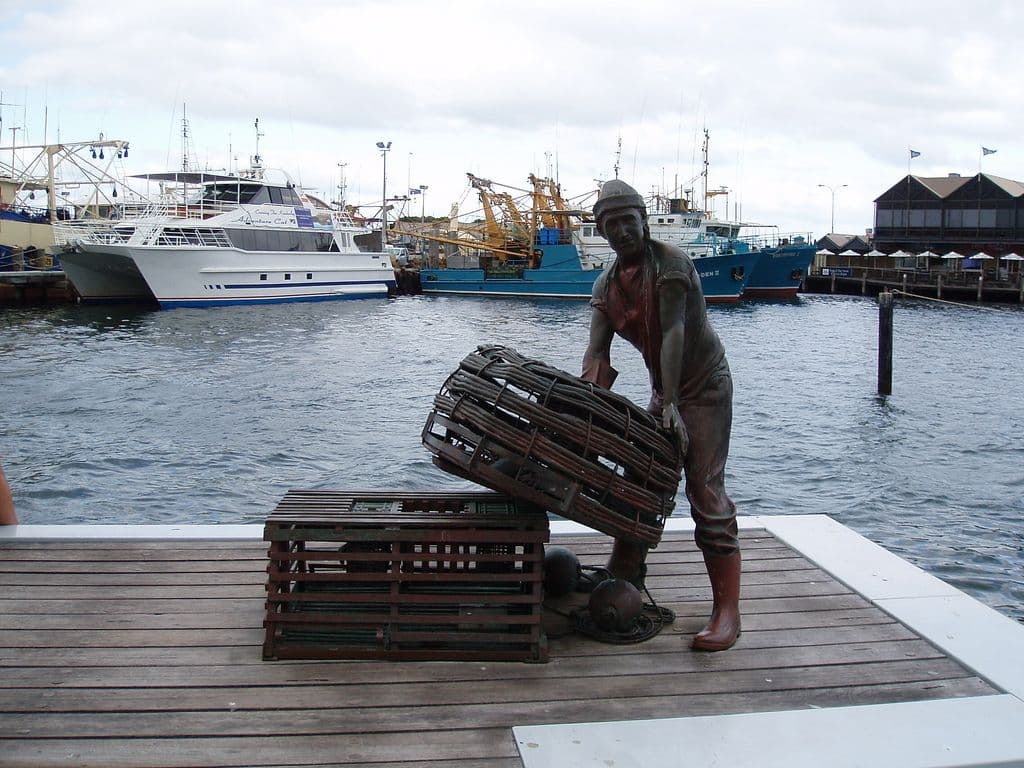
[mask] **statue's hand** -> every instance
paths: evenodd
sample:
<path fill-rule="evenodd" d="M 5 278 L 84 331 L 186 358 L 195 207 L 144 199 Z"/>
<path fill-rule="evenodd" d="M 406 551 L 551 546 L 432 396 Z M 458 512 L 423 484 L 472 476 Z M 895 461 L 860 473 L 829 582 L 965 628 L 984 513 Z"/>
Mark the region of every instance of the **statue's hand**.
<path fill-rule="evenodd" d="M 672 432 L 677 439 L 681 455 L 685 456 L 688 450 L 688 446 L 689 442 L 687 430 L 677 407 L 676 403 L 669 403 L 664 405 L 662 412 L 662 425 L 664 429 Z"/>

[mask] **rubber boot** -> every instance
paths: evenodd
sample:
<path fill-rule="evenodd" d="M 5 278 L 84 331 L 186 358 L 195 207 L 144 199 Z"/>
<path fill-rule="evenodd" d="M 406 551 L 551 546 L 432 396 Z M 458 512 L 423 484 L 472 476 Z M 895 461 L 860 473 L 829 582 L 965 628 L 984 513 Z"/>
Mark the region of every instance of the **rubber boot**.
<path fill-rule="evenodd" d="M 607 564 L 607 570 L 611 573 L 612 577 L 627 580 L 639 589 L 643 588 L 646 572 L 646 566 L 645 562 L 648 549 L 646 545 L 631 541 L 615 539 L 612 553 Z"/>
<path fill-rule="evenodd" d="M 712 587 L 713 603 L 712 615 L 706 627 L 693 638 L 691 646 L 694 650 L 711 651 L 719 651 L 727 649 L 733 646 L 741 632 L 739 604 L 741 573 L 741 558 L 738 550 L 735 554 L 723 556 L 703 555 Z"/>

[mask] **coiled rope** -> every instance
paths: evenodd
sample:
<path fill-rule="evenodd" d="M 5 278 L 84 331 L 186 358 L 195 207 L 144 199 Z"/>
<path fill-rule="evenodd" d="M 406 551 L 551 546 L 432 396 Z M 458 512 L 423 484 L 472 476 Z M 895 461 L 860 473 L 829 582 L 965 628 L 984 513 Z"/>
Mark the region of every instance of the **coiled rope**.
<path fill-rule="evenodd" d="M 573 628 L 559 637 L 575 632 L 603 643 L 612 644 L 633 644 L 647 641 L 660 633 L 664 626 L 673 624 L 676 615 L 671 609 L 657 605 L 645 584 L 641 587 L 648 600 L 642 603 L 641 613 L 627 629 L 621 631 L 604 629 L 596 625 L 591 618 L 588 607 L 584 606 L 569 612 L 565 612 L 545 603 L 544 608 L 570 620 Z M 586 582 L 591 588 L 577 591 L 589 591 L 602 581 L 612 578 L 606 568 L 583 566 L 583 570 L 595 572 L 595 576 L 586 576 Z"/>

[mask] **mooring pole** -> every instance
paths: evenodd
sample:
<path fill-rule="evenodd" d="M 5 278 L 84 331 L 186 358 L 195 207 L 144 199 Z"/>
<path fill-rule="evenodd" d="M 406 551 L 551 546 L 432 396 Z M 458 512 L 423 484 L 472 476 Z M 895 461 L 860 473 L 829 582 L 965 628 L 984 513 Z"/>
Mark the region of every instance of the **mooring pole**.
<path fill-rule="evenodd" d="M 890 395 L 892 390 L 892 359 L 893 337 L 893 294 L 887 291 L 878 294 L 879 309 L 878 350 L 878 395 Z"/>

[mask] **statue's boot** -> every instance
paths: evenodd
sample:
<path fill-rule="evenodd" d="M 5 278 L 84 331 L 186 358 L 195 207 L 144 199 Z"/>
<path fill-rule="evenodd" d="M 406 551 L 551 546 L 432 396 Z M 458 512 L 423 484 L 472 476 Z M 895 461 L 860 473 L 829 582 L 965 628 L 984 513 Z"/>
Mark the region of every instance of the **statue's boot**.
<path fill-rule="evenodd" d="M 627 580 L 639 589 L 643 589 L 646 573 L 646 559 L 648 547 L 640 543 L 619 539 L 615 539 L 612 553 L 607 564 L 607 569 L 612 577 Z"/>
<path fill-rule="evenodd" d="M 711 651 L 720 651 L 730 648 L 736 641 L 741 631 L 739 604 L 741 573 L 741 557 L 738 551 L 732 555 L 718 556 L 705 554 L 704 559 L 712 588 L 713 600 L 712 614 L 707 626 L 692 639 L 691 646 L 694 650 Z"/>

